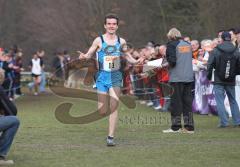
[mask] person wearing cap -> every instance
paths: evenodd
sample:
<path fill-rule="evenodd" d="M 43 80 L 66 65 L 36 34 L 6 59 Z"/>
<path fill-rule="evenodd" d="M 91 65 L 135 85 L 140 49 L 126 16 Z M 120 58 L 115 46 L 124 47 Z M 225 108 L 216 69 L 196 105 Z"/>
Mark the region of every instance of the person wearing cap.
<path fill-rule="evenodd" d="M 239 107 L 236 100 L 235 93 L 235 86 L 236 80 L 235 82 L 236 75 L 240 72 L 236 71 L 239 69 L 240 65 L 240 53 L 238 49 L 237 50 L 235 45 L 231 42 L 231 35 L 228 31 L 224 31 L 221 36 L 222 39 L 222 43 L 217 46 L 211 53 L 211 56 L 209 57 L 207 69 L 208 74 L 207 75 L 208 79 L 211 80 L 212 78 L 212 73 L 213 69 L 215 69 L 214 74 L 214 82 L 213 80 L 214 87 L 215 99 L 216 99 L 218 115 L 220 119 L 220 121 L 218 127 L 220 128 L 224 128 L 229 126 L 229 123 L 227 113 L 224 105 L 225 93 L 228 97 L 231 110 L 233 125 L 239 128 L 240 124 L 240 116 Z M 220 71 L 224 70 L 224 72 L 227 71 L 227 67 L 228 67 L 234 70 L 234 73 L 230 75 L 234 77 L 229 77 L 225 75 L 225 77 L 230 79 L 223 79 L 223 78 Z M 227 62 L 228 66 L 223 64 L 223 59 L 226 59 L 222 56 L 232 56 L 231 61 L 232 59 L 233 57 L 235 63 L 230 62 L 230 66 L 228 60 Z"/>

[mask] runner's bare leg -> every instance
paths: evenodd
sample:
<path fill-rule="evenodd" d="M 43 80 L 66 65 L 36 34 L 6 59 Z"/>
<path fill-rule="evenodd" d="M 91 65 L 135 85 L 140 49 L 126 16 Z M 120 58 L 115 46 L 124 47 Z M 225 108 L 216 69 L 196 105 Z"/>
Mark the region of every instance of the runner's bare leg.
<path fill-rule="evenodd" d="M 98 111 L 101 115 L 105 115 L 107 113 L 108 109 L 108 97 L 106 92 L 99 92 L 98 90 Z"/>
<path fill-rule="evenodd" d="M 119 97 L 121 90 L 120 92 L 120 87 L 113 87 L 115 88 L 111 88 L 109 89 L 110 101 L 110 111 L 111 113 L 109 117 L 109 129 L 108 136 L 114 137 L 115 130 L 117 125 L 118 117 L 118 110 L 117 110 L 119 103 Z"/>

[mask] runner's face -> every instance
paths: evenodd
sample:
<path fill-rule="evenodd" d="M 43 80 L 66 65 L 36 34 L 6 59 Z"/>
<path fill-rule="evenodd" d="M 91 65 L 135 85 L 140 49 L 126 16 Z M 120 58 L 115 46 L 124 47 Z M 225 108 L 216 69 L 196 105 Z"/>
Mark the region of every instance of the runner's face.
<path fill-rule="evenodd" d="M 111 34 L 115 34 L 118 28 L 117 21 L 117 20 L 113 18 L 111 19 L 106 19 L 106 24 L 104 25 L 104 29 L 105 28 L 107 33 Z"/>

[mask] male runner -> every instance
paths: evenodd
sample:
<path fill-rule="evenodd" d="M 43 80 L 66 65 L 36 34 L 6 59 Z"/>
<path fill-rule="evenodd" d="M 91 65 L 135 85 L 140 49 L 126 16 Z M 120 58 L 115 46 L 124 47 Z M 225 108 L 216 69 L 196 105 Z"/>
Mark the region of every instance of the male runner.
<path fill-rule="evenodd" d="M 108 108 L 108 95 L 110 96 L 109 103 L 110 112 L 109 121 L 109 127 L 107 141 L 107 146 L 115 146 L 114 138 L 114 134 L 118 118 L 118 113 L 117 109 L 119 102 L 120 91 L 121 92 L 120 88 L 122 84 L 121 58 L 125 58 L 129 63 L 136 64 L 144 60 L 142 59 L 135 60 L 127 51 L 124 55 L 121 49 L 123 45 L 126 45 L 126 41 L 115 34 L 118 28 L 119 18 L 114 14 L 109 14 L 105 16 L 104 26 L 106 33 L 96 38 L 86 54 L 81 53 L 79 57 L 81 59 L 87 59 L 92 57 L 95 53 L 97 54 L 98 68 L 98 72 L 96 81 L 96 85 L 98 93 L 98 111 L 103 115 L 107 112 Z"/>

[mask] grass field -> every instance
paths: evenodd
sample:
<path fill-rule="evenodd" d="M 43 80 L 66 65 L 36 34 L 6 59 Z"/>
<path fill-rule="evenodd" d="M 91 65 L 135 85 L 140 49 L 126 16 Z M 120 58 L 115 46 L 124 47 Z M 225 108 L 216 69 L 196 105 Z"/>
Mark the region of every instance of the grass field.
<path fill-rule="evenodd" d="M 106 118 L 84 125 L 68 125 L 60 123 L 55 117 L 54 110 L 62 102 L 72 102 L 74 105 L 71 111 L 71 115 L 78 116 L 83 115 L 96 109 L 96 102 L 79 99 L 62 98 L 49 93 L 38 96 L 26 95 L 16 101 L 19 111 L 18 115 L 21 121 L 21 126 L 9 154 L 9 158 L 15 160 L 15 167 L 109 167 L 127 167 L 131 166 L 142 167 L 164 167 L 173 166 L 196 167 L 208 166 L 213 167 L 238 167 L 240 164 L 240 128 L 232 128 L 220 129 L 216 128 L 218 122 L 218 118 L 214 116 L 206 116 L 194 115 L 196 128 L 195 134 L 163 134 L 162 130 L 170 126 L 169 119 L 169 113 L 159 113 L 150 108 L 138 104 L 135 109 L 129 109 L 122 104 L 120 106 L 119 123 L 116 137 L 118 145 L 113 148 L 106 147 L 105 141 L 108 122 Z"/>

